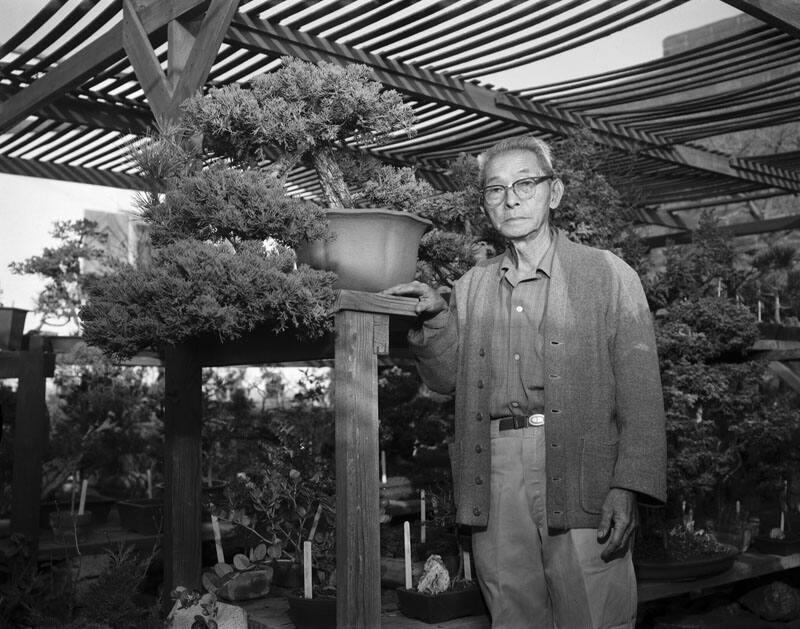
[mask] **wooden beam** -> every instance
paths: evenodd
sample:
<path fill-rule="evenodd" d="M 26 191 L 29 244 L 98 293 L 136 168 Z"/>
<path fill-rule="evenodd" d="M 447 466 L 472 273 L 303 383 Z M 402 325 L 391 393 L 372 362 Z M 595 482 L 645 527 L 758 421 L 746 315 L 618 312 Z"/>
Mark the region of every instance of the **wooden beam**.
<path fill-rule="evenodd" d="M 800 4 L 795 0 L 723 0 L 728 4 L 788 34 L 796 39 L 800 39 Z"/>
<path fill-rule="evenodd" d="M 674 145 L 635 129 L 601 121 L 590 116 L 576 114 L 546 103 L 536 102 L 455 79 L 407 64 L 384 59 L 379 56 L 241 14 L 234 19 L 226 36 L 226 41 L 255 51 L 292 56 L 313 62 L 324 60 L 341 64 L 358 63 L 368 65 L 383 84 L 416 98 L 435 101 L 464 110 L 544 132 L 567 136 L 580 127 L 586 126 L 594 131 L 599 142 L 611 147 L 631 152 L 641 152 L 647 156 L 669 163 L 678 164 L 724 176 L 800 192 L 800 174 L 777 168 L 762 172 L 737 169 L 723 156 L 686 145 Z"/>
<path fill-rule="evenodd" d="M 164 421 L 165 443 L 164 567 L 165 581 L 165 592 L 171 592 L 178 584 L 190 589 L 201 588 L 201 479 L 202 369 L 193 347 L 187 344 L 169 347 L 165 351 L 165 414 Z M 170 603 L 167 595 L 165 603 Z"/>
<path fill-rule="evenodd" d="M 80 183 L 84 183 L 109 187 L 133 190 L 144 190 L 148 187 L 142 178 L 138 176 L 92 168 L 70 166 L 66 165 L 29 159 L 22 159 L 0 156 L 0 172 L 8 174 Z"/>
<path fill-rule="evenodd" d="M 374 346 L 376 327 L 388 326 L 388 315 L 376 315 L 372 313 L 345 310 L 335 313 L 336 337 L 334 379 L 335 402 L 336 486 L 337 620 L 337 626 L 355 629 L 372 629 L 380 626 L 381 603 L 380 586 L 380 553 L 378 517 L 379 501 L 377 353 Z"/>
<path fill-rule="evenodd" d="M 0 104 L 0 130 L 6 129 L 93 76 L 100 70 L 124 58 L 125 52 L 123 45 L 123 26 L 120 22 L 52 69 L 46 74 L 5 102 Z M 209 0 L 171 0 L 167 2 L 152 2 L 142 7 L 139 13 L 144 30 L 149 34 L 163 27 L 169 22 L 205 4 Z"/>
<path fill-rule="evenodd" d="M 800 228 L 800 215 L 787 216 L 769 219 L 752 221 L 720 226 L 720 231 L 725 235 L 733 237 L 797 229 Z M 665 246 L 669 244 L 686 244 L 692 241 L 692 231 L 687 231 L 678 233 L 667 234 L 643 238 L 643 244 L 650 249 Z"/>
<path fill-rule="evenodd" d="M 149 38 L 143 19 L 133 0 L 124 0 L 123 38 L 124 46 L 140 84 L 157 119 L 174 121 L 180 117 L 180 106 L 183 101 L 192 96 L 202 87 L 214 62 L 224 35 L 238 7 L 238 0 L 211 0 L 207 11 L 201 22 L 193 19 L 183 21 L 176 19 L 170 22 L 168 28 L 168 65 L 166 74 L 162 69 Z"/>

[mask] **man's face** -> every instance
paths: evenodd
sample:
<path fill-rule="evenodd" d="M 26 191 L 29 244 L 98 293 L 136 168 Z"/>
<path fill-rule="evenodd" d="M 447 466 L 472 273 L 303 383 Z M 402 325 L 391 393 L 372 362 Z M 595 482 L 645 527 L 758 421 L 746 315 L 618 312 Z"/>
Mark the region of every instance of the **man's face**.
<path fill-rule="evenodd" d="M 534 195 L 527 199 L 521 199 L 510 186 L 520 180 L 548 175 L 548 171 L 540 165 L 536 155 L 527 150 L 514 150 L 491 157 L 484 167 L 485 180 L 483 186 L 499 185 L 508 187 L 503 198 L 497 205 L 491 205 L 482 199 L 483 209 L 495 229 L 504 237 L 511 240 L 534 238 L 548 227 L 550 209 L 557 207 L 563 192 L 563 183 L 557 179 L 548 179 L 537 184 Z"/>

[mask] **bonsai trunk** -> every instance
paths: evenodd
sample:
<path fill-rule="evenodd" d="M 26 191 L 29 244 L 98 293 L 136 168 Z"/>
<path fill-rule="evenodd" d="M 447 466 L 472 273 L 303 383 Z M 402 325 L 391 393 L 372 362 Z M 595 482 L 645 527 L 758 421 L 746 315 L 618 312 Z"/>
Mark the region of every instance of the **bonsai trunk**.
<path fill-rule="evenodd" d="M 343 174 L 333 155 L 333 150 L 329 147 L 323 147 L 313 152 L 313 162 L 323 190 L 323 194 L 329 206 L 333 208 L 353 208 L 353 202 L 349 191 L 344 181 Z"/>
<path fill-rule="evenodd" d="M 273 177 L 279 182 L 281 186 L 285 185 L 288 176 L 291 171 L 297 164 L 302 156 L 299 152 L 283 154 L 275 160 L 265 169 L 266 173 Z"/>

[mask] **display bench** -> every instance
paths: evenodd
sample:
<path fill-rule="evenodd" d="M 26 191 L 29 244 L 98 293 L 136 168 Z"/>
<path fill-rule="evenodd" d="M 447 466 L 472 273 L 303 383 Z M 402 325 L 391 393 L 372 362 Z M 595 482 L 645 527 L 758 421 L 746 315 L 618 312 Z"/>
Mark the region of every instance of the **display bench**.
<path fill-rule="evenodd" d="M 191 588 L 200 587 L 201 572 L 200 489 L 201 470 L 200 465 L 202 416 L 201 371 L 203 367 L 268 364 L 334 358 L 335 467 L 336 471 L 337 616 L 340 626 L 356 629 L 373 629 L 380 626 L 381 609 L 379 523 L 376 515 L 379 511 L 378 390 L 377 380 L 378 356 L 390 353 L 390 339 L 402 339 L 415 316 L 416 299 L 353 291 L 339 291 L 334 309 L 335 333 L 314 343 L 297 343 L 288 334 L 276 335 L 268 331 L 257 331 L 236 341 L 221 343 L 216 339 L 201 339 L 165 349 L 165 508 L 164 515 L 165 587 L 170 590 L 179 585 Z"/>

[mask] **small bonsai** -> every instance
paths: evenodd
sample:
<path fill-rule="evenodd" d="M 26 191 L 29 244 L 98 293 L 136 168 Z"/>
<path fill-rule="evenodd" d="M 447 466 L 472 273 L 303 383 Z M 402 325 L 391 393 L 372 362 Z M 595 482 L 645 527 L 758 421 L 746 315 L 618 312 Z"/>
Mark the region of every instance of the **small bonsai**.
<path fill-rule="evenodd" d="M 38 297 L 36 311 L 42 315 L 39 328 L 45 325 L 61 327 L 71 324 L 78 328 L 80 324 L 78 313 L 86 298 L 86 289 L 94 274 L 84 272 L 81 266 L 87 262 L 105 263 L 107 257 L 102 245 L 107 241 L 108 234 L 99 229 L 96 222 L 86 219 L 72 221 L 55 221 L 51 234 L 59 243 L 54 247 L 45 247 L 41 254 L 28 258 L 23 261 L 9 264 L 12 273 L 38 275 L 45 278 L 46 282 Z"/>

